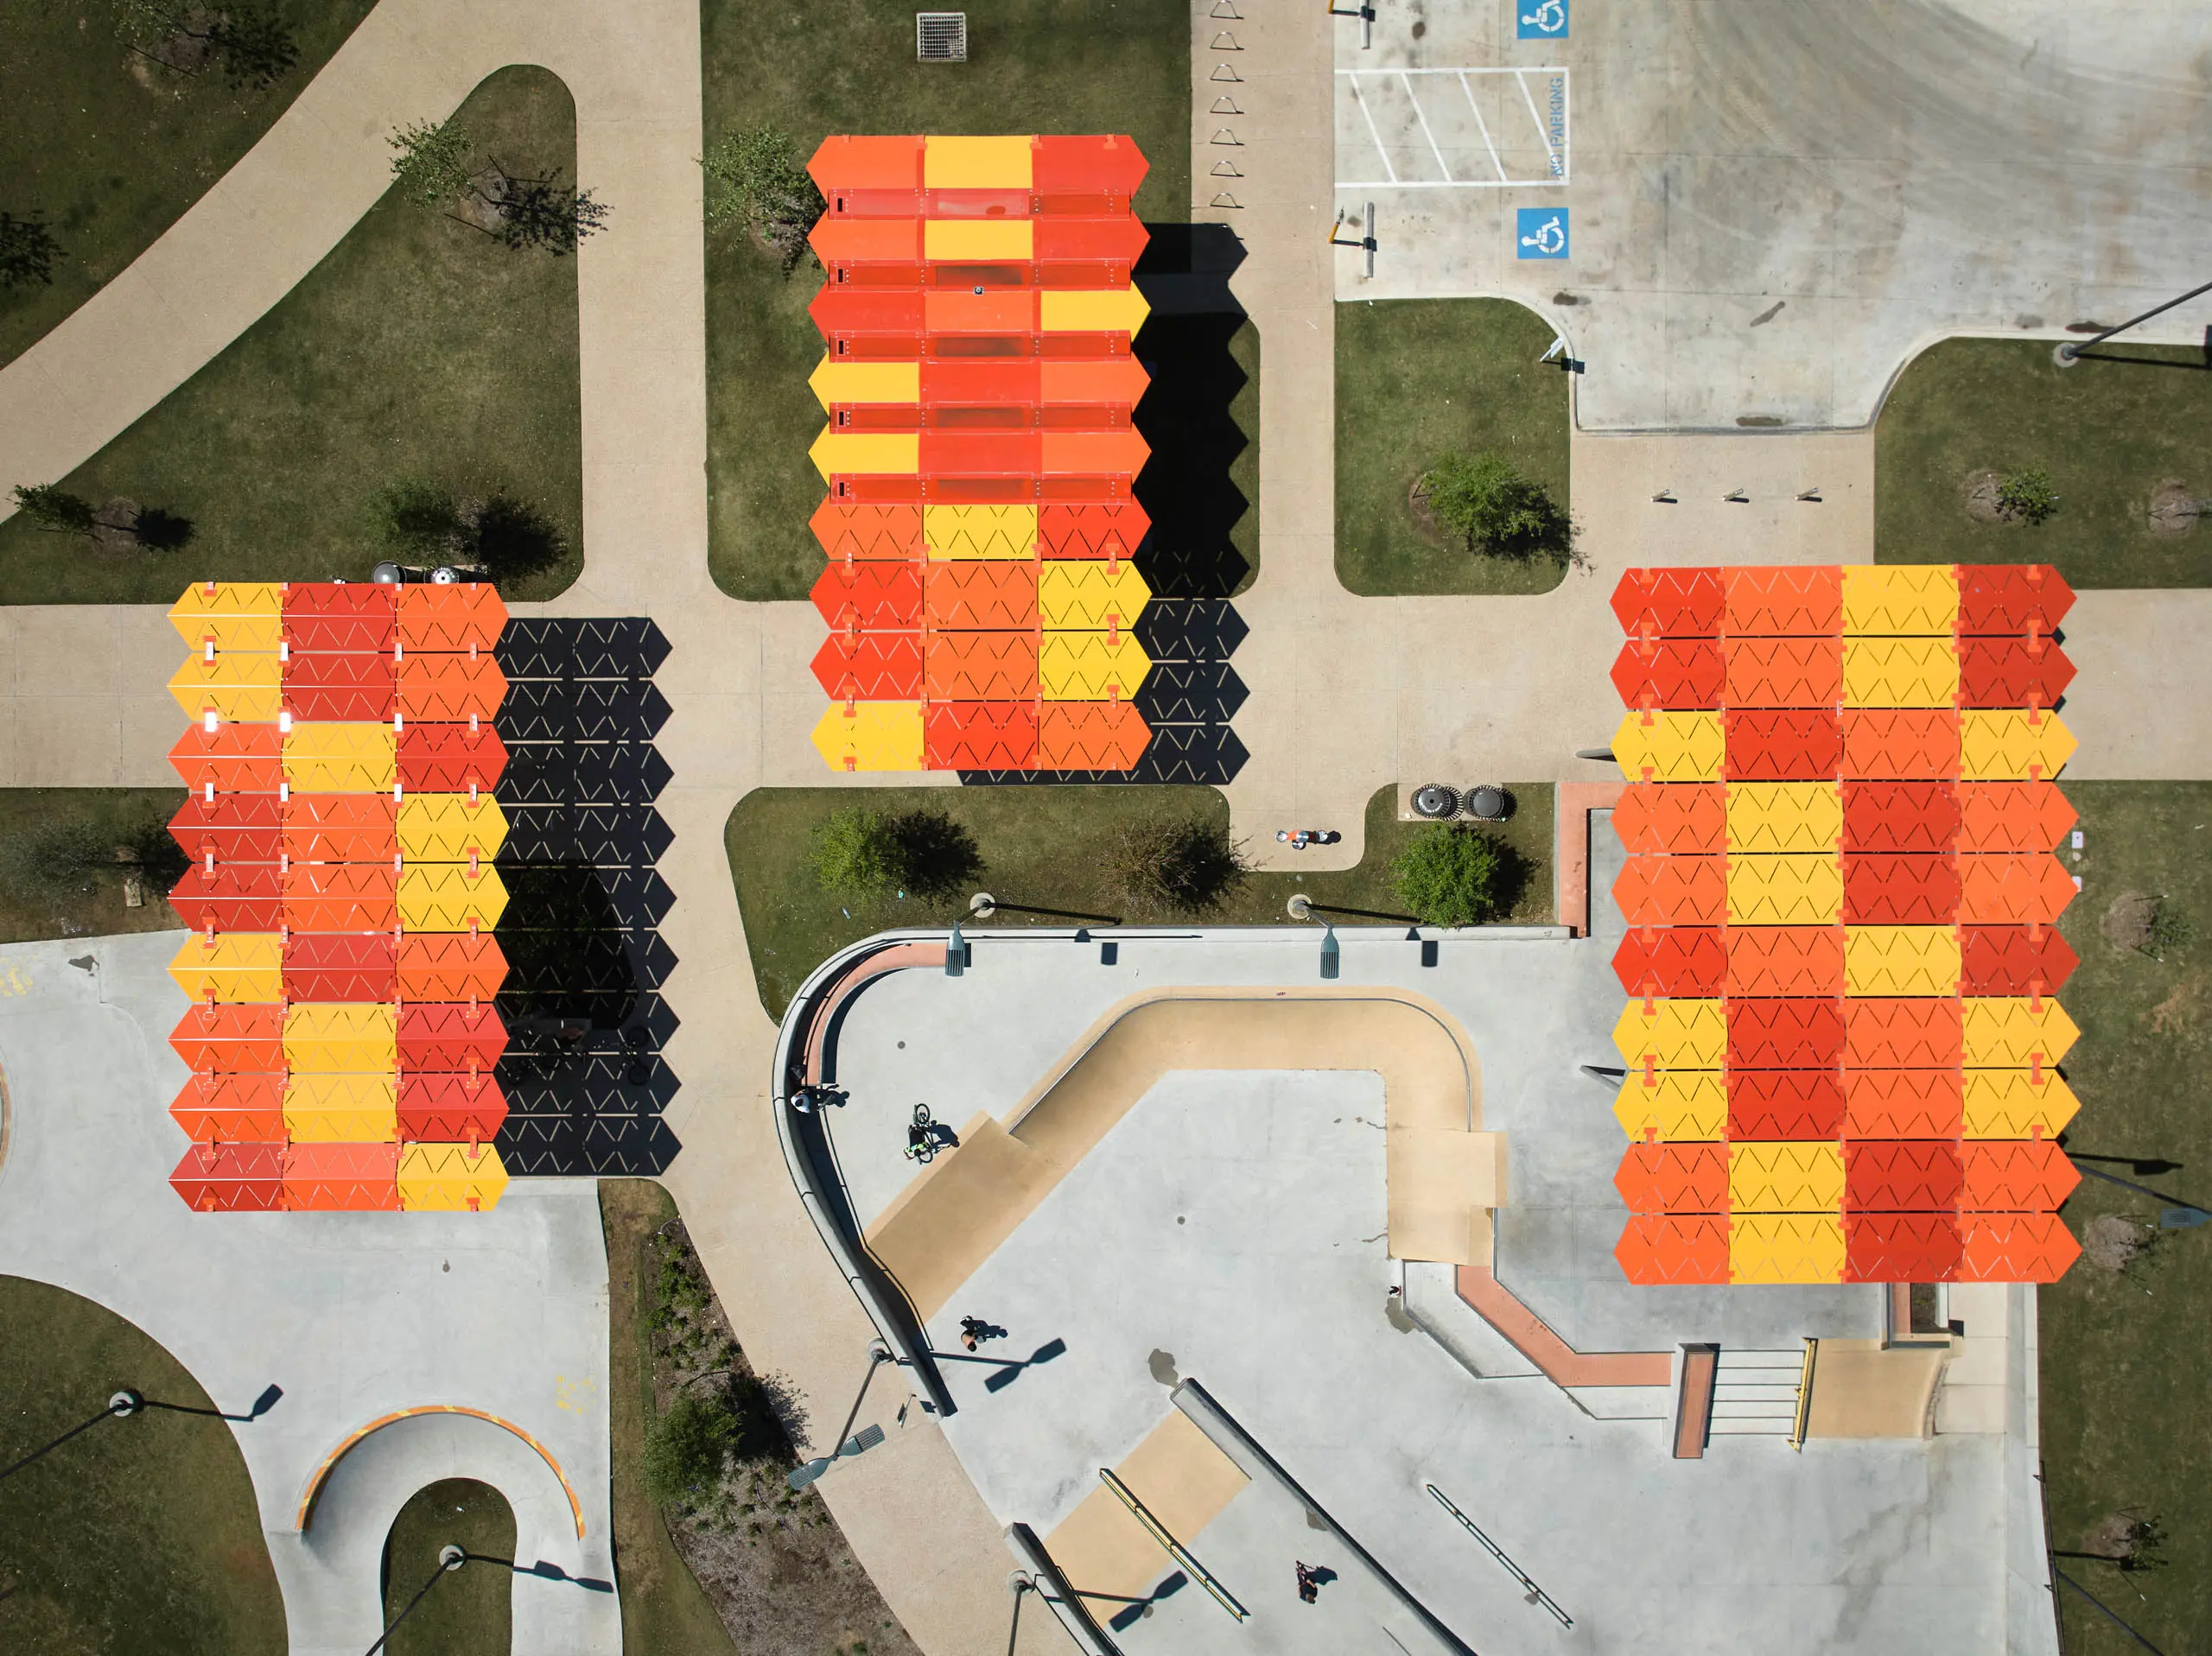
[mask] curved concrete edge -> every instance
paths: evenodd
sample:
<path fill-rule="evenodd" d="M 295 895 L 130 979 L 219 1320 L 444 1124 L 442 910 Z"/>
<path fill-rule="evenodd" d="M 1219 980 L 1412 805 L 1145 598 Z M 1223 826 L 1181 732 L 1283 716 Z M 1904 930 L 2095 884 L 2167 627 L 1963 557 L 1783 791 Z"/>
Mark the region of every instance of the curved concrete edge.
<path fill-rule="evenodd" d="M 393 1521 L 410 1497 L 428 1485 L 449 1478 L 473 1478 L 500 1490 L 515 1513 L 512 1649 L 533 1656 L 620 1656 L 623 1646 L 611 1541 L 575 1537 L 569 1490 L 541 1451 L 512 1429 L 478 1414 L 442 1411 L 414 1414 L 369 1429 L 331 1469 L 321 1488 L 313 1530 L 266 1534 L 286 1605 L 290 1656 L 359 1656 L 384 1630 L 380 1581 L 385 1545 Z"/>
<path fill-rule="evenodd" d="M 585 1537 L 586 1526 L 582 1504 L 572 1484 L 552 1454 L 524 1428 L 486 1411 L 460 1405 L 428 1405 L 392 1412 L 354 1430 L 327 1455 L 313 1473 L 298 1507 L 296 1528 L 302 1533 L 308 1528 L 319 1498 L 334 1466 L 372 1434 L 405 1418 L 434 1414 L 461 1415 L 487 1422 L 509 1431 L 537 1453 L 559 1482 L 571 1511 L 576 1538 Z"/>

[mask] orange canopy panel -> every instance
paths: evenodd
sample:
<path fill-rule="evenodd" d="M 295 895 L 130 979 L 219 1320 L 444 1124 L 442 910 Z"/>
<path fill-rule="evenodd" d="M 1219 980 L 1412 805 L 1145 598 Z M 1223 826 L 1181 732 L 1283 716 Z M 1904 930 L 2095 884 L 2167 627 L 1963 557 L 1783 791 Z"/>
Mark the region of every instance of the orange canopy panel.
<path fill-rule="evenodd" d="M 1126 771 L 1135 769 L 1151 741 L 1153 731 L 1131 702 L 1047 701 L 1043 704 L 1038 764 L 1045 770 Z"/>
<path fill-rule="evenodd" d="M 490 1001 L 503 985 L 509 968 L 495 936 L 487 930 L 475 934 L 406 930 L 402 933 L 397 952 L 397 996 L 403 1004 L 414 1000 L 464 1003 L 473 999 Z"/>
<path fill-rule="evenodd" d="M 397 604 L 398 644 L 407 652 L 488 650 L 498 643 L 509 616 L 494 587 L 480 583 L 423 583 L 401 586 Z"/>
<path fill-rule="evenodd" d="M 283 708 L 296 720 L 385 720 L 392 715 L 398 666 L 387 653 L 305 651 L 295 649 L 283 663 L 281 685 Z"/>
<path fill-rule="evenodd" d="M 243 792 L 276 795 L 283 780 L 282 739 L 276 724 L 222 722 L 210 733 L 200 722 L 191 723 L 169 752 L 170 762 L 186 785 L 196 794 Z"/>
<path fill-rule="evenodd" d="M 810 518 L 810 527 L 832 561 L 921 559 L 926 555 L 920 504 L 858 504 L 839 502 L 834 496 L 824 500 Z"/>
<path fill-rule="evenodd" d="M 283 803 L 283 843 L 285 854 L 294 861 L 317 863 L 378 862 L 389 868 L 397 852 L 396 806 L 389 793 L 311 794 L 294 792 Z"/>
<path fill-rule="evenodd" d="M 930 770 L 1033 770 L 1039 763 L 1038 712 L 1035 702 L 944 703 L 933 701 L 927 707 L 925 725 L 925 763 Z"/>
<path fill-rule="evenodd" d="M 390 655 L 397 635 L 399 587 L 374 582 L 318 582 L 288 585 L 282 591 L 283 635 L 292 651 L 337 651 Z"/>
<path fill-rule="evenodd" d="M 198 862 L 212 853 L 218 862 L 277 862 L 283 854 L 279 801 L 274 794 L 218 794 L 212 803 L 202 794 L 191 794 L 170 821 L 170 835 L 191 859 Z"/>
<path fill-rule="evenodd" d="M 922 638 L 918 632 L 867 632 L 852 635 L 835 633 L 823 642 L 810 666 L 823 691 L 834 698 L 877 701 L 918 698 L 922 694 L 924 679 Z"/>
<path fill-rule="evenodd" d="M 286 923 L 306 932 L 351 932 L 389 930 L 397 918 L 397 871 L 389 863 L 293 863 L 283 875 L 283 911 Z"/>
<path fill-rule="evenodd" d="M 172 1117 L 190 1139 L 207 1145 L 246 1142 L 277 1144 L 284 1139 L 282 1074 L 272 1072 L 197 1073 L 181 1088 L 168 1110 Z"/>
<path fill-rule="evenodd" d="M 200 1072 L 281 1072 L 284 1068 L 282 1008 L 275 1004 L 215 1003 L 191 1008 L 182 1016 L 169 1038 L 171 1046 L 189 1068 Z"/>
<path fill-rule="evenodd" d="M 1033 560 L 978 559 L 935 562 L 925 567 L 924 615 L 929 628 L 955 631 L 1027 631 L 1038 625 L 1039 565 Z"/>
<path fill-rule="evenodd" d="M 508 757 L 503 742 L 489 721 L 482 721 L 473 730 L 464 724 L 415 723 L 404 726 L 398 735 L 396 766 L 404 792 L 466 793 L 472 784 L 486 793 L 499 783 Z"/>
<path fill-rule="evenodd" d="M 397 710 L 404 721 L 464 723 L 473 717 L 480 720 L 491 720 L 505 693 L 506 679 L 492 654 L 485 650 L 474 655 L 423 652 L 410 654 L 400 662 L 397 680 Z"/>
<path fill-rule="evenodd" d="M 283 1205 L 289 1211 L 399 1211 L 397 1180 L 398 1145 L 391 1143 L 296 1142 L 287 1146 L 283 1156 Z"/>
<path fill-rule="evenodd" d="M 503 1021 L 493 1004 L 486 1001 L 474 1004 L 406 1002 L 401 1005 L 397 1027 L 398 1061 L 403 1072 L 491 1072 L 507 1047 L 508 1037 Z"/>
<path fill-rule="evenodd" d="M 465 1073 L 421 1072 L 402 1074 L 397 1097 L 397 1130 L 402 1142 L 478 1143 L 493 1140 L 505 1120 L 509 1109 L 499 1084 L 488 1073 L 474 1075 Z"/>
<path fill-rule="evenodd" d="M 923 566 L 912 561 L 847 562 L 832 559 L 816 580 L 810 596 L 823 621 L 833 628 L 880 631 L 919 629 L 924 611 Z"/>

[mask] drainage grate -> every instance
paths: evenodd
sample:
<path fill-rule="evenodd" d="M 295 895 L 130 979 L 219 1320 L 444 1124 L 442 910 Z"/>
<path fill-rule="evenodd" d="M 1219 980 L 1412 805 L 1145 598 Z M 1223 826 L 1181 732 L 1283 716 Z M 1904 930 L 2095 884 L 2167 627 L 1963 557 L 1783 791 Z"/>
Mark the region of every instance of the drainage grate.
<path fill-rule="evenodd" d="M 963 63 L 967 57 L 967 26 L 965 12 L 921 12 L 916 14 L 917 60 L 922 62 Z"/>

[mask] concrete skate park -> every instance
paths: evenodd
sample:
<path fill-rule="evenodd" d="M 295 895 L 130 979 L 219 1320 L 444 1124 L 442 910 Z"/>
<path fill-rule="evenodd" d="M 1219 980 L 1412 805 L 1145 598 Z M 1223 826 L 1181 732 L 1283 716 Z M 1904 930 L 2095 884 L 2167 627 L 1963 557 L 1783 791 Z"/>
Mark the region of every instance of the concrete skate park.
<path fill-rule="evenodd" d="M 813 1485 L 899 1623 L 925 1651 L 1043 1653 L 1654 1648 L 2055 1650 L 2038 1443 L 2037 1292 L 2024 1282 L 1947 1283 L 1932 1329 L 1885 1284 L 1643 1286 L 1623 1276 L 1619 1018 L 1617 795 L 1614 581 L 1631 567 L 1871 564 L 1877 414 L 1915 354 L 1957 334 L 2061 342 L 2163 302 L 2201 278 L 2207 174 L 2194 164 L 2212 24 L 2161 3 L 2112 28 L 2049 2 L 1777 7 L 1584 0 L 1561 35 L 1517 31 L 1523 4 L 1377 0 L 1375 15 L 1192 0 L 1188 218 L 1231 231 L 1243 255 L 1225 284 L 1263 337 L 1257 580 L 1236 593 L 1243 768 L 1215 781 L 1262 872 L 1351 868 L 1376 790 L 1492 777 L 1553 791 L 1560 823 L 1552 926 L 1388 924 L 898 928 L 823 959 L 776 1024 L 730 878 L 732 809 L 757 790 L 959 782 L 951 771 L 825 771 L 815 604 L 735 600 L 710 576 L 697 7 L 380 1 L 258 146 L 115 281 L 0 372 L 0 485 L 63 479 L 224 352 L 382 200 L 395 127 L 447 112 L 502 64 L 544 62 L 575 94 L 579 166 L 619 206 L 618 231 L 579 249 L 585 574 L 563 597 L 512 606 L 525 629 L 613 624 L 657 637 L 650 848 L 616 859 L 654 968 L 629 1031 L 655 1076 L 537 1128 L 619 1145 L 596 1163 L 563 1139 L 483 1213 L 194 1212 L 162 1188 L 186 1144 L 164 1113 L 188 1071 L 164 1043 L 199 999 L 166 969 L 192 933 L 75 936 L 1 952 L 0 1270 L 82 1294 L 167 1346 L 224 1410 L 283 1397 L 234 1426 L 296 1653 L 364 1650 L 383 1626 L 378 1566 L 397 1513 L 435 1479 L 488 1483 L 514 1508 L 513 1649 L 623 1649 L 601 1177 L 656 1177 L 673 1196 L 747 1359 L 804 1399 L 824 1469 Z M 1411 298 L 1511 298 L 1559 333 L 1584 567 L 1540 597 L 1354 597 L 1332 562 L 1337 308 Z M 0 787 L 173 788 L 179 641 L 152 603 L 0 608 Z M 2211 670 L 2203 587 L 2083 590 L 2068 623 L 2069 779 L 2212 778 Z M 2200 298 L 2130 337 L 2193 346 L 2212 318 Z M 1325 822 L 1344 838 L 1293 857 L 1274 830 Z M 1317 1602 L 1296 1602 L 1292 1560 L 1322 1571 Z"/>
<path fill-rule="evenodd" d="M 2039 1634 L 2040 1526 L 2033 1491 L 2034 1298 L 2028 1288 L 1954 1285 L 1949 1314 L 1965 1331 L 1931 1346 L 1899 1341 L 1885 1288 L 1639 1288 L 1621 1280 L 1614 1084 L 1582 1069 L 1610 1066 L 1618 842 L 1601 810 L 1588 815 L 1596 926 L 1419 936 L 1376 928 L 1337 932 L 1339 975 L 1322 980 L 1320 932 L 965 933 L 963 971 L 947 974 L 944 942 L 877 939 L 824 966 L 785 1026 L 791 1075 L 835 1085 L 849 1102 L 789 1117 L 792 1163 L 831 1244 L 939 1406 L 960 1464 L 1024 1548 L 1127 1650 L 1546 1649 L 1569 1631 L 1528 1594 L 1538 1585 L 1599 1648 L 1637 1648 L 1661 1625 L 1795 1648 L 1860 1648 L 1929 1637 L 1973 1648 Z M 1293 1557 L 1334 1570 L 1346 1588 L 1307 1615 L 1277 1582 Z M 1101 1480 L 1110 1469 L 1206 1572 L 1197 1581 Z M 919 1167 L 904 1148 L 918 1104 L 954 1140 Z M 979 1357 L 963 1349 L 963 1316 L 1003 1331 Z M 1454 1510 L 1495 1541 L 1521 1573 L 1493 1563 Z M 1684 1365 L 1712 1345 L 1718 1374 L 1685 1383 Z"/>

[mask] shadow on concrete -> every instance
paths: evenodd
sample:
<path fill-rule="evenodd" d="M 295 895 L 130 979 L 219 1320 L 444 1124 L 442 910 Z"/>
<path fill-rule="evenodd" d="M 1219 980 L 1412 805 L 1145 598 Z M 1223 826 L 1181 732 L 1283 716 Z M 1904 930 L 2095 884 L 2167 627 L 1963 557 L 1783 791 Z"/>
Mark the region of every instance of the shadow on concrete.
<path fill-rule="evenodd" d="M 658 991 L 676 960 L 656 930 L 675 898 L 654 866 L 673 836 L 652 804 L 672 773 L 652 742 L 671 710 L 650 680 L 669 646 L 649 619 L 528 619 L 512 621 L 496 651 L 510 686 L 496 723 L 510 757 L 496 794 L 510 826 L 497 866 L 510 898 L 497 933 L 510 973 L 498 1000 L 511 1037 L 496 1074 L 510 1110 L 497 1144 L 509 1171 L 520 1176 L 658 1175 L 681 1147 L 661 1118 L 679 1085 L 660 1055 L 677 1021 Z"/>

